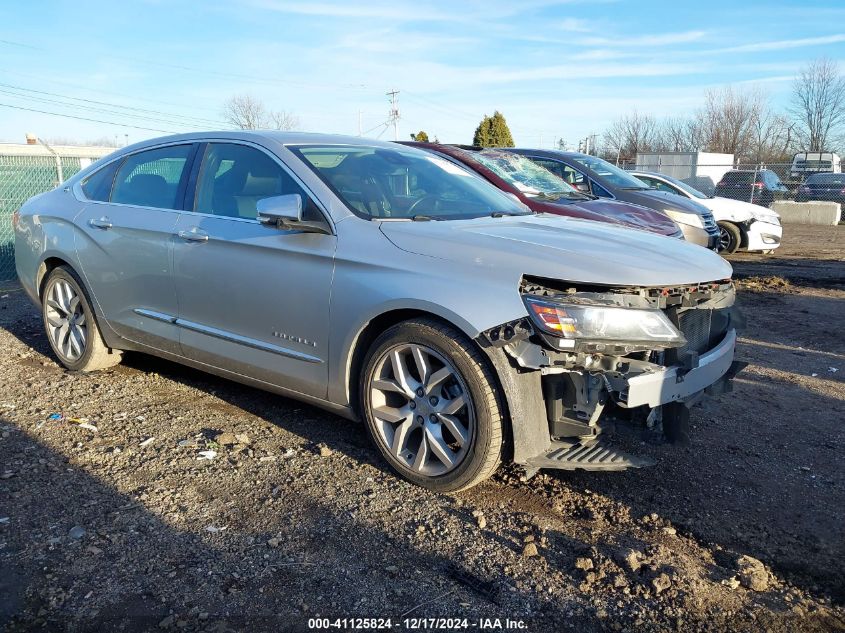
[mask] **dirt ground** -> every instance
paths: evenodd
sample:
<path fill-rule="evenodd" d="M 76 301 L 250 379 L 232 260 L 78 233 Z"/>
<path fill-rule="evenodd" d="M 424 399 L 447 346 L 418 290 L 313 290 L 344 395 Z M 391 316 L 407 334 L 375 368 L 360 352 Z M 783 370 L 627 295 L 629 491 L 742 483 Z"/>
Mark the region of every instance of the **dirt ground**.
<path fill-rule="evenodd" d="M 641 450 L 658 462 L 651 468 L 621 473 L 542 473 L 526 482 L 517 468 L 504 469 L 491 481 L 458 496 L 438 496 L 395 479 L 369 445 L 362 427 L 305 405 L 142 355 L 128 355 L 121 367 L 85 376 L 61 370 L 49 352 L 37 311 L 15 286 L 0 290 L 0 554 L 0 623 L 8 630 L 142 631 L 309 630 L 309 618 L 390 618 L 393 630 L 506 629 L 533 631 L 829 631 L 845 629 L 845 227 L 785 227 L 785 245 L 774 256 L 742 255 L 732 258 L 748 323 L 737 357 L 750 363 L 731 392 L 693 410 L 693 438 L 689 448 L 644 443 Z M 375 629 L 378 622 L 345 621 L 341 628 Z M 96 431 L 67 420 L 86 417 Z M 455 618 L 450 624 L 413 618 Z M 217 452 L 215 459 L 201 459 L 204 449 Z M 47 419 L 62 412 L 65 421 Z"/>

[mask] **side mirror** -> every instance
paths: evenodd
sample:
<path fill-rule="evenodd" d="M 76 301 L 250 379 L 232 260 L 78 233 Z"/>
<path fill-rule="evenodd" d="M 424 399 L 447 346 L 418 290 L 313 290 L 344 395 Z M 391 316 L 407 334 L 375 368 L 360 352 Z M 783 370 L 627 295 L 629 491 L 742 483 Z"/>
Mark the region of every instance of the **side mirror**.
<path fill-rule="evenodd" d="M 302 219 L 303 215 L 303 206 L 302 197 L 298 194 L 285 194 L 287 195 L 274 196 L 262 199 L 257 202 L 257 219 L 263 225 L 280 229 L 307 232 L 329 234 L 331 233 L 325 222 L 306 221 Z"/>
<path fill-rule="evenodd" d="M 585 182 L 581 182 L 579 183 L 575 183 L 573 186 L 579 191 L 583 193 L 590 193 L 589 185 Z"/>

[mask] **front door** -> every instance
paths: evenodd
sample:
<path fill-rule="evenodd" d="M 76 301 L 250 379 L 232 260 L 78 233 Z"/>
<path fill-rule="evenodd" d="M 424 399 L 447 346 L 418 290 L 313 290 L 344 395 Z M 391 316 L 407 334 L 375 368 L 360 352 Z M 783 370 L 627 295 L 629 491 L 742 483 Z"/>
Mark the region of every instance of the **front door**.
<path fill-rule="evenodd" d="M 208 143 L 199 170 L 193 210 L 182 214 L 175 229 L 174 264 L 182 353 L 191 359 L 310 395 L 325 398 L 327 383 L 329 306 L 336 236 L 280 229 L 259 224 L 255 205 L 263 198 L 294 193 L 301 195 L 309 219 L 324 219 L 303 188 L 270 155 L 255 147 L 233 143 Z"/>
<path fill-rule="evenodd" d="M 189 162 L 195 146 L 190 143 L 163 147 L 131 154 L 116 166 L 108 166 L 91 176 L 87 181 L 114 183 L 91 189 L 91 197 L 76 222 L 82 232 L 76 236 L 76 246 L 88 286 L 108 325 L 123 338 L 167 352 L 179 353 L 179 334 L 173 322 L 177 311 L 176 294 L 172 276 L 172 256 L 173 236 L 182 204 Z"/>

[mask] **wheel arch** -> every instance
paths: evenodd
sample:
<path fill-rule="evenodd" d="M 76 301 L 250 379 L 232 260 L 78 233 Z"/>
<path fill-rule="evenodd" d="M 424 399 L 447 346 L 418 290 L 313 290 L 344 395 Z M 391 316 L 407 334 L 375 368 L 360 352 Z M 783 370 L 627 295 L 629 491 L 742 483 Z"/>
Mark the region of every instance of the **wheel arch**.
<path fill-rule="evenodd" d="M 36 291 L 40 302 L 43 297 L 44 285 L 51 271 L 61 266 L 65 266 L 69 268 L 75 273 L 77 277 L 81 279 L 81 277 L 72 264 L 65 259 L 52 255 L 43 259 L 39 265 L 36 274 Z M 86 292 L 90 295 L 90 291 L 85 287 Z"/>
<path fill-rule="evenodd" d="M 455 328 L 463 332 L 464 330 L 455 323 L 433 312 L 420 308 L 394 308 L 381 313 L 370 319 L 360 330 L 355 338 L 347 358 L 344 383 L 346 388 L 348 401 L 356 416 L 361 417 L 360 398 L 357 382 L 367 354 L 376 338 L 387 329 L 403 321 L 421 318 L 427 318 Z"/>
<path fill-rule="evenodd" d="M 109 348 L 121 349 L 121 339 L 113 330 L 103 314 L 100 306 L 90 288 L 86 278 L 74 264 L 65 257 L 55 254 L 50 254 L 42 259 L 36 271 L 35 282 L 35 291 L 37 295 L 38 305 L 42 302 L 44 286 L 50 273 L 57 268 L 63 266 L 69 269 L 74 275 L 86 295 L 97 322 L 100 333 Z"/>
<path fill-rule="evenodd" d="M 509 390 L 505 388 L 499 372 L 502 368 L 479 343 L 477 338 L 470 335 L 455 322 L 436 313 L 420 308 L 397 308 L 380 313 L 369 321 L 358 334 L 349 355 L 345 383 L 350 407 L 357 419 L 362 420 L 360 394 L 357 383 L 368 352 L 376 338 L 387 329 L 401 322 L 416 319 L 425 318 L 456 329 L 466 335 L 472 345 L 476 346 L 487 363 L 491 374 L 496 382 L 494 387 L 500 395 L 499 402 L 503 415 L 503 458 L 509 460 L 513 455 L 513 425 L 510 417 L 511 401 Z"/>

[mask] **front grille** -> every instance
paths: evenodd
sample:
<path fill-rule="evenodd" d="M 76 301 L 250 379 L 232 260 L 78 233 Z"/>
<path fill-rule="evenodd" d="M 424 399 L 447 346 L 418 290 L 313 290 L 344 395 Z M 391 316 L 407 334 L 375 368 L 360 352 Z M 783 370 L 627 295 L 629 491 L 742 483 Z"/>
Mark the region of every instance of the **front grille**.
<path fill-rule="evenodd" d="M 686 344 L 680 351 L 694 351 L 699 353 L 703 353 L 709 349 L 712 310 L 702 309 L 694 309 L 683 312 L 679 316 L 679 328 L 687 340 Z"/>
<path fill-rule="evenodd" d="M 720 342 L 728 328 L 730 318 L 728 310 L 696 309 L 691 309 L 678 313 L 678 327 L 687 340 L 686 345 L 679 349 L 679 357 L 682 357 L 684 352 L 691 351 L 703 354 Z"/>

